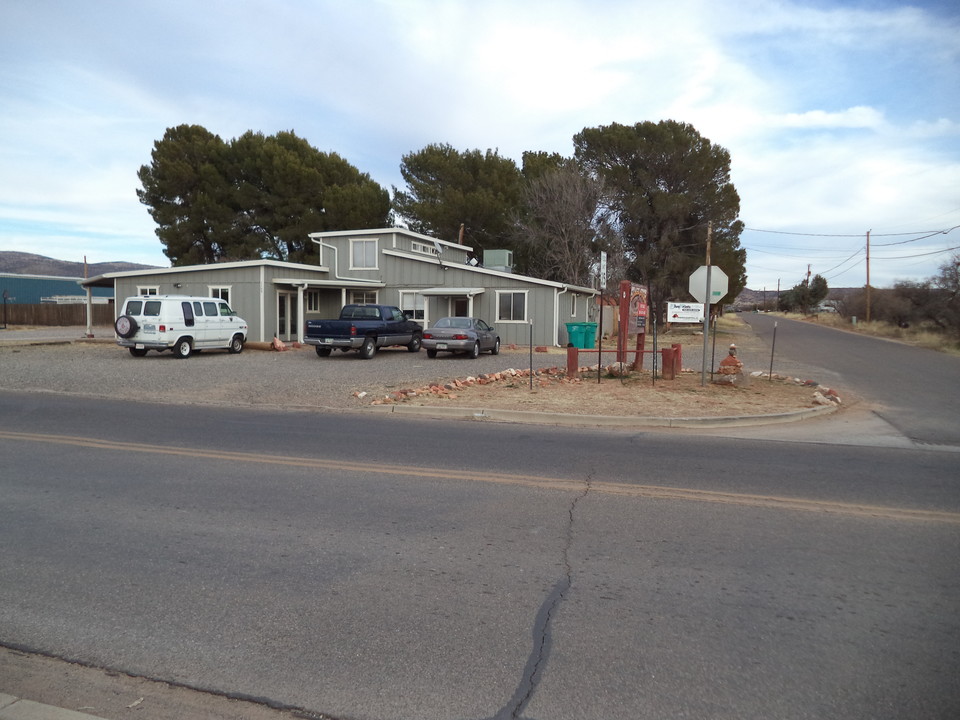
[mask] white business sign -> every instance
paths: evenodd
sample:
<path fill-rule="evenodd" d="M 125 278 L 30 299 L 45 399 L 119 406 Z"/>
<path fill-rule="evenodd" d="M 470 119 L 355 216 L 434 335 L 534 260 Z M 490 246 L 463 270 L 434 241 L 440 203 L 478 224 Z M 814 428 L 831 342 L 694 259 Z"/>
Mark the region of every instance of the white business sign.
<path fill-rule="evenodd" d="M 701 304 L 683 303 L 667 303 L 667 322 L 672 323 L 704 323 L 704 306 Z"/>

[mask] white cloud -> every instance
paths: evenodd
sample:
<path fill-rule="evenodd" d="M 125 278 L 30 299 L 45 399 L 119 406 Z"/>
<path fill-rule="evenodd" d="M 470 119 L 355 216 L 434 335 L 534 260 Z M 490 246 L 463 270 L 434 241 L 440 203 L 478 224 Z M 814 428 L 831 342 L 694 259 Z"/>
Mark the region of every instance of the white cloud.
<path fill-rule="evenodd" d="M 419 2 L 415 0 L 207 3 L 170 0 L 135 4 L 12 3 L 0 35 L 0 246 L 36 241 L 44 222 L 57 224 L 52 234 L 67 239 L 73 227 L 81 245 L 98 235 L 107 253 L 112 238 L 126 238 L 107 259 L 127 259 L 141 248 L 162 258 L 151 220 L 135 197 L 137 170 L 168 126 L 195 122 L 228 139 L 250 129 L 271 133 L 291 128 L 322 150 L 336 151 L 384 185 L 399 184 L 400 156 L 434 142 L 449 142 L 460 149 L 495 148 L 519 162 L 523 150 L 572 151 L 571 137 L 586 126 L 668 119 L 690 122 L 707 138 L 729 149 L 746 224 L 777 230 L 828 232 L 897 226 L 912 231 L 914 222 L 960 210 L 960 99 L 955 87 L 960 68 L 957 13 L 935 15 L 921 7 L 874 7 L 753 0 L 732 5 L 689 0 L 668 4 L 624 2 Z M 747 242 L 773 245 L 767 237 Z"/>

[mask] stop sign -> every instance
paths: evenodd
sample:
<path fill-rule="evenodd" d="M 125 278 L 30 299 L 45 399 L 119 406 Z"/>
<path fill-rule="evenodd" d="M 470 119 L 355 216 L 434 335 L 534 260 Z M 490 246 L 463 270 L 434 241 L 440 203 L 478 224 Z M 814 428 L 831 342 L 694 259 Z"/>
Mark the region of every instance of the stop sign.
<path fill-rule="evenodd" d="M 710 304 L 714 304 L 720 301 L 728 292 L 728 277 L 718 266 L 710 266 Z M 689 292 L 699 303 L 706 303 L 707 266 L 701 266 L 692 273 L 689 280 Z"/>

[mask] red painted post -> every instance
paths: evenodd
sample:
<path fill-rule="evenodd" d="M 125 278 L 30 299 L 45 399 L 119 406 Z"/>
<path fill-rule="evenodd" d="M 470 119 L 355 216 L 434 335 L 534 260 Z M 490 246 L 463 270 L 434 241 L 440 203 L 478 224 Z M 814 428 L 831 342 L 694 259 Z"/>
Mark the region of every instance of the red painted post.
<path fill-rule="evenodd" d="M 617 362 L 624 362 L 628 351 L 627 340 L 627 335 L 629 327 L 629 307 L 631 291 L 631 285 L 630 281 L 621 281 L 619 287 L 617 350 Z"/>
<path fill-rule="evenodd" d="M 645 350 L 645 333 L 641 333 L 637 335 L 634 365 L 634 370 L 641 371 L 643 367 L 643 358 Z"/>
<path fill-rule="evenodd" d="M 566 376 L 569 378 L 579 377 L 579 349 L 571 345 L 568 345 L 567 350 L 567 359 Z"/>
<path fill-rule="evenodd" d="M 673 343 L 672 347 L 674 351 L 675 369 L 675 375 L 681 373 L 682 369 L 682 346 L 678 343 Z"/>
<path fill-rule="evenodd" d="M 661 349 L 662 357 L 662 375 L 664 380 L 674 380 L 676 375 L 675 356 L 674 348 L 665 348 L 667 347 Z"/>

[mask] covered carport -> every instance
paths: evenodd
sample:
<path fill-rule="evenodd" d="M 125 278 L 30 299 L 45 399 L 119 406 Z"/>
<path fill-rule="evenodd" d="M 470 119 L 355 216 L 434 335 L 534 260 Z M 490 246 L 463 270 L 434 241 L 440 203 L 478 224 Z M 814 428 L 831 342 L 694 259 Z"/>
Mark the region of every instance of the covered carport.
<path fill-rule="evenodd" d="M 355 289 L 382 289 L 386 284 L 380 281 L 350 280 L 330 280 L 295 278 L 274 278 L 272 281 L 277 299 L 277 322 L 278 336 L 284 340 L 294 340 L 304 343 L 304 320 L 306 311 L 305 295 L 308 290 L 319 290 L 326 294 L 336 295 L 338 308 L 348 303 L 348 291 Z"/>
<path fill-rule="evenodd" d="M 484 293 L 485 289 L 481 287 L 434 287 L 417 291 L 425 297 L 440 299 L 446 298 L 448 302 L 448 310 L 439 312 L 439 316 L 452 316 L 471 317 L 475 316 L 474 299 L 477 295 Z"/>

